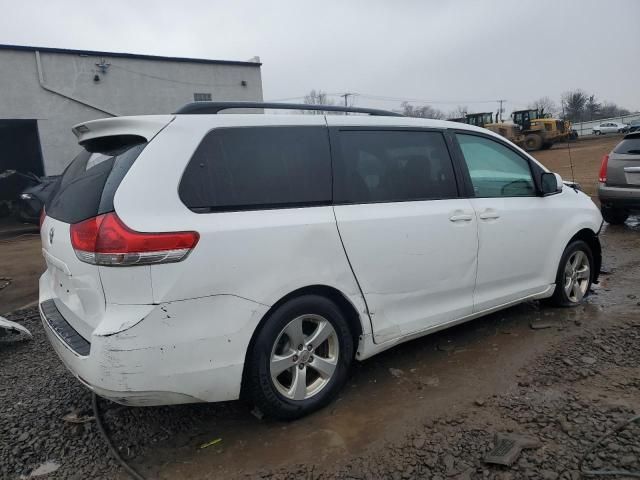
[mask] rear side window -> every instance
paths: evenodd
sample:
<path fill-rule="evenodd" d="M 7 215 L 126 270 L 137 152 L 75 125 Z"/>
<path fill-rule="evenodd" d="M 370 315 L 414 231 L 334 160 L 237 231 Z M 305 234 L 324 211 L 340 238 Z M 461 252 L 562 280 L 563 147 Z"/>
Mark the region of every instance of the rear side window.
<path fill-rule="evenodd" d="M 453 198 L 458 195 L 453 167 L 443 135 L 439 132 L 403 131 L 385 131 L 350 130 L 338 132 L 338 154 L 335 163 L 335 183 L 334 198 L 337 203 L 371 203 Z"/>
<path fill-rule="evenodd" d="M 629 138 L 623 139 L 615 148 L 613 153 L 624 154 L 640 155 L 640 135 Z"/>
<path fill-rule="evenodd" d="M 252 127 L 222 128 L 213 130 L 205 136 L 186 168 L 179 186 L 179 195 L 184 204 L 195 212 L 225 211 L 270 208 L 281 208 L 329 204 L 331 200 L 331 163 L 327 128 L 313 126 L 291 127 Z"/>
<path fill-rule="evenodd" d="M 84 150 L 73 160 L 58 180 L 45 207 L 48 216 L 66 223 L 76 223 L 114 210 L 113 201 L 115 192 L 129 169 L 146 145 L 145 141 L 132 146 L 130 141 L 120 148 L 114 148 L 116 142 L 110 141 L 110 150 L 101 152 L 91 152 Z"/>

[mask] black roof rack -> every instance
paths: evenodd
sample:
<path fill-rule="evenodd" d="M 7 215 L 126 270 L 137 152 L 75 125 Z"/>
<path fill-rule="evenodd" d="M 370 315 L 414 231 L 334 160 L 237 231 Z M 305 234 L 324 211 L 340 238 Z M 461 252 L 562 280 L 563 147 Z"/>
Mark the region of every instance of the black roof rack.
<path fill-rule="evenodd" d="M 369 114 L 375 116 L 403 116 L 402 114 L 390 111 L 375 109 L 326 105 L 310 105 L 304 104 L 282 103 L 256 102 L 228 102 L 195 102 L 187 104 L 176 111 L 175 114 L 216 114 L 224 110 L 240 108 L 248 109 L 252 108 L 261 109 L 305 110 L 328 111 Z"/>

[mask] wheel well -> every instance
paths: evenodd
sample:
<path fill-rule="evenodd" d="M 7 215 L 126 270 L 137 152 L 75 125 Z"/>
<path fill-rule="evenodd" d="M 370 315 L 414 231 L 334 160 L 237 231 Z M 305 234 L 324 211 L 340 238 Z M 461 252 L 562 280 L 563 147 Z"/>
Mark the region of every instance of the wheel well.
<path fill-rule="evenodd" d="M 592 251 L 595 263 L 592 275 L 592 283 L 598 283 L 598 278 L 602 263 L 602 251 L 600 242 L 598 237 L 592 230 L 585 228 L 576 233 L 571 239 L 569 243 L 573 242 L 575 240 L 581 240 L 588 244 Z"/>
<path fill-rule="evenodd" d="M 289 293 L 272 305 L 262 318 L 254 331 L 246 352 L 242 378 L 241 393 L 241 397 L 244 397 L 247 366 L 258 333 L 271 315 L 277 308 L 291 299 L 305 295 L 312 294 L 323 296 L 333 301 L 338 307 L 344 315 L 349 325 L 354 342 L 354 351 L 357 351 L 360 338 L 362 334 L 362 325 L 360 320 L 360 316 L 353 304 L 337 289 L 324 285 L 313 285 L 301 288 Z"/>

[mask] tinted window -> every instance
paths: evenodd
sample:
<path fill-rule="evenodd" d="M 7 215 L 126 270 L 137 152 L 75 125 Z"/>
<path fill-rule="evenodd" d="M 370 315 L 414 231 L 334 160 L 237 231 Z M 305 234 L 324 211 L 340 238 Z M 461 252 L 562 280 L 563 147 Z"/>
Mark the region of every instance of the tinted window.
<path fill-rule="evenodd" d="M 339 154 L 335 161 L 335 184 L 334 197 L 336 202 L 347 203 L 389 202 L 428 199 L 452 198 L 457 196 L 457 189 L 451 160 L 442 134 L 434 132 L 396 131 L 356 131 L 340 131 L 338 135 Z"/>
<path fill-rule="evenodd" d="M 498 197 L 535 196 L 535 190 L 530 167 L 528 161 L 507 147 L 497 142 L 487 138 L 473 135 L 456 134 L 467 165 L 476 197 Z"/>
<path fill-rule="evenodd" d="M 249 127 L 216 129 L 206 135 L 191 159 L 183 175 L 178 194 L 186 206 L 198 212 L 296 206 L 331 203 L 331 165 L 327 128 L 315 127 Z"/>
<path fill-rule="evenodd" d="M 640 155 L 640 136 L 634 136 L 636 137 L 623 139 L 614 149 L 614 153 Z"/>
<path fill-rule="evenodd" d="M 72 161 L 57 182 L 45 207 L 48 216 L 66 223 L 76 223 L 84 220 L 113 210 L 113 200 L 116 190 L 131 166 L 143 149 L 146 143 L 142 143 L 134 146 L 127 145 L 119 149 L 112 150 L 101 153 L 97 152 L 92 153 L 84 150 Z"/>

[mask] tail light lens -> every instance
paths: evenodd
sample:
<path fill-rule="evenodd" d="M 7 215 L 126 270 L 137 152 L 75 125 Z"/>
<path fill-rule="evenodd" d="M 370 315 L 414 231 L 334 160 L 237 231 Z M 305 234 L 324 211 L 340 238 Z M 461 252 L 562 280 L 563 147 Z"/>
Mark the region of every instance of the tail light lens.
<path fill-rule="evenodd" d="M 609 156 L 608 154 L 603 156 L 603 157 L 599 174 L 599 182 L 604 183 L 606 183 L 607 179 L 607 172 Z"/>
<path fill-rule="evenodd" d="M 46 212 L 44 206 L 41 210 L 39 220 L 39 228 L 41 229 L 43 224 L 46 217 Z"/>
<path fill-rule="evenodd" d="M 191 231 L 154 233 L 139 232 L 132 230 L 124 224 L 114 211 L 71 225 L 70 233 L 72 244 L 78 259 L 84 262 L 97 265 L 112 266 L 124 266 L 158 264 L 176 262 L 184 260 L 199 241 L 199 233 Z"/>

